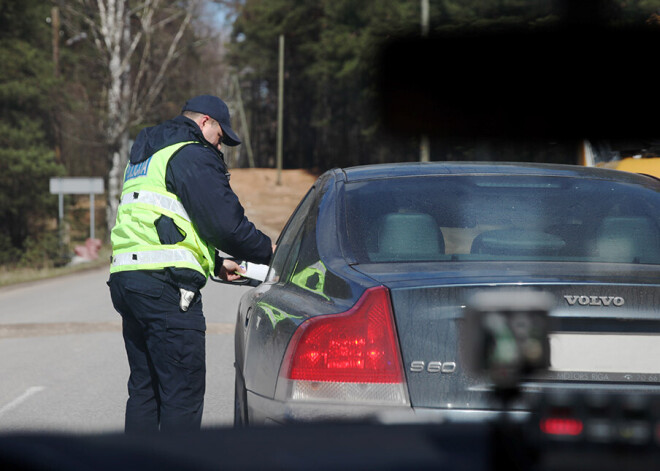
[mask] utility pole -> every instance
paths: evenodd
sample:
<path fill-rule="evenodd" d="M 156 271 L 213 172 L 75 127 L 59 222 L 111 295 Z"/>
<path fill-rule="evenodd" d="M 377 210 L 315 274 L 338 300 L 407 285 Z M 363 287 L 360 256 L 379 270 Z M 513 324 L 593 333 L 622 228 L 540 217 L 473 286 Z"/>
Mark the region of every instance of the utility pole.
<path fill-rule="evenodd" d="M 51 8 L 52 45 L 53 63 L 53 74 L 56 80 L 58 79 L 60 74 L 59 67 L 59 49 L 60 27 L 60 22 L 59 9 L 56 5 Z M 60 126 L 58 122 L 54 127 L 55 129 L 56 137 L 54 147 L 55 157 L 56 163 L 62 163 L 61 141 Z"/>
<path fill-rule="evenodd" d="M 427 37 L 429 32 L 429 0 L 421 0 L 421 20 L 422 36 Z"/>
<path fill-rule="evenodd" d="M 59 9 L 56 5 L 51 8 L 52 43 L 53 58 L 54 70 L 54 74 L 55 78 L 59 77 L 59 42 L 60 24 Z"/>
<path fill-rule="evenodd" d="M 243 130 L 244 142 L 246 149 L 250 168 L 254 168 L 255 166 L 252 147 L 251 146 L 248 125 L 244 108 L 242 98 L 239 81 L 237 76 L 233 74 L 233 86 L 237 97 L 240 117 Z"/>
<path fill-rule="evenodd" d="M 423 37 L 427 37 L 429 32 L 429 0 L 421 0 L 421 31 Z M 420 150 L 420 162 L 428 162 L 430 159 L 430 146 L 429 139 L 428 135 L 421 135 Z"/>
<path fill-rule="evenodd" d="M 283 101 L 284 89 L 284 34 L 279 34 L 279 56 L 278 79 L 278 107 L 277 130 L 277 179 L 276 184 L 281 186 L 282 157 L 283 135 L 283 107 L 284 105 Z"/>

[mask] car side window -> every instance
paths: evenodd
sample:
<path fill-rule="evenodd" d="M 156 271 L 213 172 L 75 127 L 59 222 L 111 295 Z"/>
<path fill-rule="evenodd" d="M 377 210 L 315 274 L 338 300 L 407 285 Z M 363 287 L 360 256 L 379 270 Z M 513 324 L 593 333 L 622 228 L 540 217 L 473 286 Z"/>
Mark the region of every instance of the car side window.
<path fill-rule="evenodd" d="M 316 192 L 315 187 L 312 187 L 296 209 L 283 230 L 277 244 L 277 248 L 270 266 L 269 272 L 265 282 L 276 282 L 287 279 L 284 270 L 288 259 L 296 257 L 301 239 L 301 232 L 309 212 L 315 200 Z M 293 257 L 289 257 L 293 254 Z"/>
<path fill-rule="evenodd" d="M 298 287 L 325 297 L 324 293 L 325 277 L 326 269 L 318 253 L 316 234 L 316 225 L 317 221 L 318 205 L 315 204 L 311 209 L 310 216 L 306 219 L 301 231 L 298 239 L 286 265 L 283 275 L 289 281 Z"/>

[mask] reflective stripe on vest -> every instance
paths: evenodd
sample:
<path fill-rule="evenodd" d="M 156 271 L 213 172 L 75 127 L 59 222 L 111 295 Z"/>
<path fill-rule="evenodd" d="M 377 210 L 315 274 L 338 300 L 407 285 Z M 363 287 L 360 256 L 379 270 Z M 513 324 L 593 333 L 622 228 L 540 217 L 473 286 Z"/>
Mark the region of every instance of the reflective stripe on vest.
<path fill-rule="evenodd" d="M 194 256 L 189 250 L 183 249 L 170 249 L 166 250 L 153 250 L 134 252 L 126 252 L 112 255 L 112 266 L 117 267 L 119 266 L 132 265 L 165 264 L 177 262 L 188 262 L 197 266 L 202 270 L 202 268 Z"/>
<path fill-rule="evenodd" d="M 124 205 L 138 203 L 148 204 L 171 212 L 176 214 L 187 221 L 190 221 L 188 214 L 181 202 L 168 196 L 153 192 L 143 190 L 125 194 L 121 199 L 120 205 Z"/>

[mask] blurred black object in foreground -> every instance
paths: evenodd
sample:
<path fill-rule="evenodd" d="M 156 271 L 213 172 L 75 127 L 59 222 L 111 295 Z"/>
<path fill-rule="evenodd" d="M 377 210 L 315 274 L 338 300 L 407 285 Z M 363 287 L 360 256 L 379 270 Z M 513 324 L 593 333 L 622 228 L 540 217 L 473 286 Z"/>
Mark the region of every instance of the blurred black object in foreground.
<path fill-rule="evenodd" d="M 450 429 L 412 425 L 392 427 L 363 424 L 310 424 L 295 426 L 208 430 L 184 435 L 159 434 L 140 436 L 115 435 L 93 436 L 42 435 L 19 435 L 0 437 L 0 469 L 29 471 L 130 470 L 150 471 L 189 470 L 201 471 L 210 470 L 366 470 L 443 469 L 479 471 L 493 469 L 489 427 L 485 424 L 459 425 Z"/>
<path fill-rule="evenodd" d="M 232 429 L 211 429 L 183 435 L 154 434 L 141 436 L 117 434 L 91 435 L 75 435 L 43 433 L 0 435 L 0 469 L 27 471 L 137 470 L 144 471 L 195 470 L 321 470 L 431 470 L 535 470 L 540 471 L 597 469 L 601 471 L 626 469 L 631 470 L 655 469 L 660 458 L 657 423 L 660 416 L 652 413 L 640 416 L 639 410 L 622 396 L 604 398 L 602 415 L 589 419 L 567 415 L 572 411 L 583 411 L 593 403 L 550 401 L 540 409 L 538 414 L 525 423 L 483 423 L 410 424 L 390 425 L 359 423 L 326 423 Z M 636 405 L 658 412 L 658 402 L 643 401 Z"/>
<path fill-rule="evenodd" d="M 657 92 L 657 80 L 652 70 L 651 62 L 660 39 L 660 29 L 647 27 L 617 28 L 571 22 L 550 29 L 437 35 L 428 38 L 412 37 L 393 40 L 383 48 L 380 59 L 379 82 L 379 105 L 384 124 L 391 132 L 406 135 L 426 134 L 436 137 L 467 138 L 540 138 L 559 139 L 644 137 L 657 135 L 660 96 Z"/>
<path fill-rule="evenodd" d="M 517 291 L 483 291 L 474 295 L 467 305 L 463 327 L 462 340 L 467 367 L 477 374 L 488 378 L 493 386 L 495 392 L 505 403 L 519 393 L 519 384 L 530 374 L 547 370 L 550 366 L 550 345 L 549 340 L 550 326 L 549 315 L 553 301 L 551 296 L 543 291 Z"/>

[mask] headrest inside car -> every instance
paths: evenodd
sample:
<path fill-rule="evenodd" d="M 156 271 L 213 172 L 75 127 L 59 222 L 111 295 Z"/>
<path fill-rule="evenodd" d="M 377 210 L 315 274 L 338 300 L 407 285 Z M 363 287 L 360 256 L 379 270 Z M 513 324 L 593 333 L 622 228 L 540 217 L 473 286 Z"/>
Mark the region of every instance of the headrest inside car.
<path fill-rule="evenodd" d="M 599 258 L 603 261 L 633 263 L 658 263 L 660 259 L 660 237 L 651 220 L 645 217 L 606 217 L 603 221 L 598 231 L 597 246 Z"/>
<path fill-rule="evenodd" d="M 444 239 L 434 218 L 428 214 L 412 212 L 403 212 L 401 213 L 391 213 L 384 215 L 380 222 L 378 233 L 378 252 L 370 256 L 373 261 L 397 260 L 412 260 L 416 261 L 427 260 L 435 260 L 444 253 Z"/>

